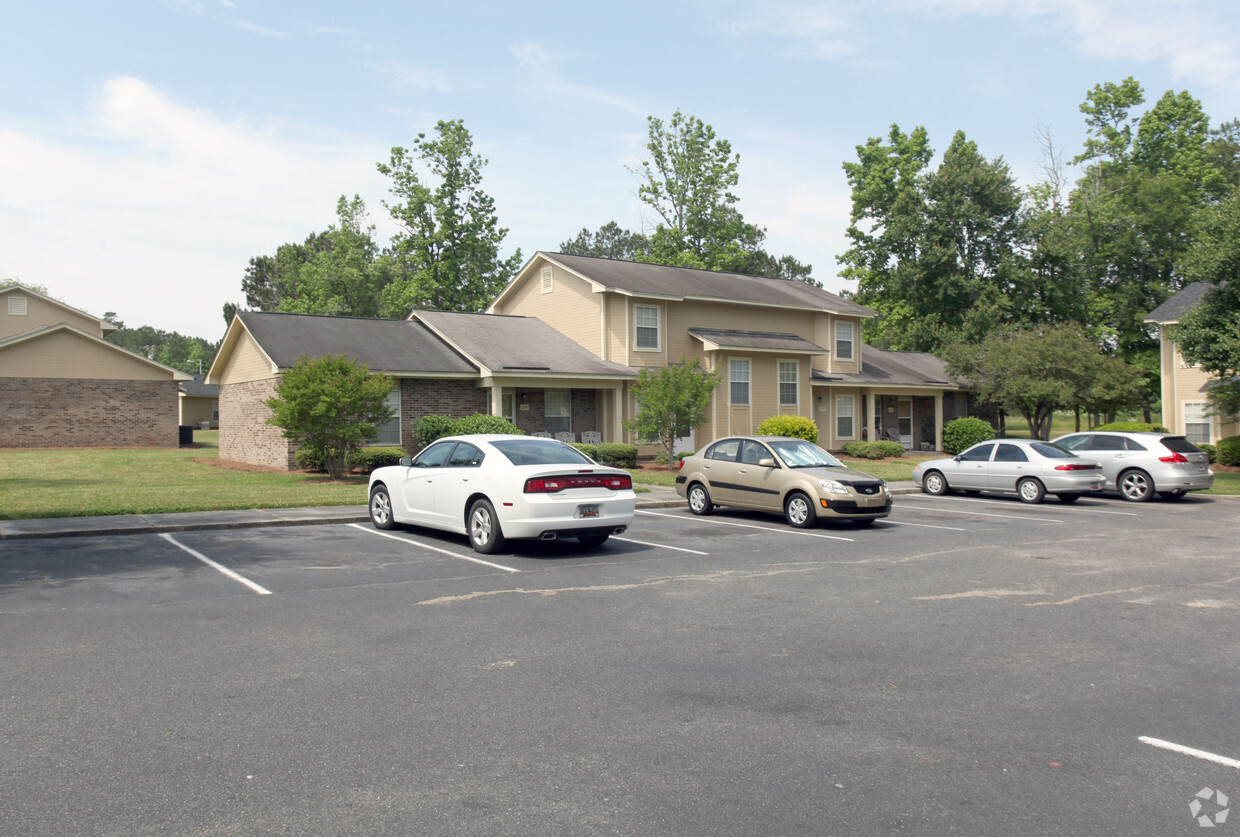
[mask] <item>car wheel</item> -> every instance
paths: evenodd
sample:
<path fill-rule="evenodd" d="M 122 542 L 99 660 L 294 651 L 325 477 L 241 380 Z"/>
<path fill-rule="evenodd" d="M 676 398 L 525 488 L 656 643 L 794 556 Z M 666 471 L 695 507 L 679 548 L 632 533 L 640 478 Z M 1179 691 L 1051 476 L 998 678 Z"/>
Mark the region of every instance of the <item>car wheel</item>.
<path fill-rule="evenodd" d="M 687 495 L 690 511 L 696 515 L 709 515 L 715 507 L 705 486 L 700 483 L 695 483 L 689 487 Z"/>
<path fill-rule="evenodd" d="M 1017 483 L 1017 491 L 1021 501 L 1027 503 L 1034 504 L 1041 503 L 1045 495 L 1045 490 L 1042 484 L 1038 480 L 1031 478 L 1026 478 Z"/>
<path fill-rule="evenodd" d="M 939 471 L 931 471 L 924 476 L 922 486 L 924 493 L 936 496 L 940 496 L 946 494 L 948 490 L 948 485 L 944 476 Z"/>
<path fill-rule="evenodd" d="M 1073 503 L 1079 500 L 1082 494 L 1077 493 L 1058 493 L 1056 496 L 1059 501 L 1063 503 Z"/>
<path fill-rule="evenodd" d="M 1123 499 L 1135 502 L 1144 502 L 1150 500 L 1154 493 L 1154 486 L 1148 474 L 1138 469 L 1132 469 L 1121 474 L 1118 481 L 1118 486 Z"/>
<path fill-rule="evenodd" d="M 786 518 L 789 524 L 796 528 L 811 528 L 817 524 L 815 510 L 808 496 L 802 492 L 797 491 L 790 494 L 785 501 L 784 508 Z"/>
<path fill-rule="evenodd" d="M 395 523 L 392 511 L 392 504 L 388 491 L 384 485 L 378 484 L 371 492 L 369 503 L 369 514 L 374 527 L 381 530 L 390 530 L 394 528 Z"/>
<path fill-rule="evenodd" d="M 1174 490 L 1170 491 L 1160 491 L 1159 496 L 1167 500 L 1178 500 L 1183 498 L 1188 493 L 1184 490 Z"/>
<path fill-rule="evenodd" d="M 605 543 L 609 537 L 608 533 L 603 535 L 579 536 L 577 539 L 582 546 L 593 548 L 598 547 Z"/>
<path fill-rule="evenodd" d="M 503 549 L 505 541 L 500 524 L 491 503 L 484 499 L 479 499 L 471 506 L 468 516 L 468 531 L 471 544 L 474 550 L 481 554 L 493 554 Z"/>

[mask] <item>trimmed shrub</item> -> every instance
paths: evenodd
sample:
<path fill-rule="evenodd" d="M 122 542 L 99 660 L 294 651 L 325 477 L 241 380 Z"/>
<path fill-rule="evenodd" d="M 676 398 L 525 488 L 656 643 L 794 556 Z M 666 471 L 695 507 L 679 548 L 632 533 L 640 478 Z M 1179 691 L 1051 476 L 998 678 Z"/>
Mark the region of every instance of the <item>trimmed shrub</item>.
<path fill-rule="evenodd" d="M 414 434 L 420 448 L 424 448 L 436 440 L 453 434 L 455 421 L 448 416 L 429 414 L 420 418 L 416 425 Z"/>
<path fill-rule="evenodd" d="M 842 450 L 846 455 L 858 458 L 876 460 L 888 457 L 901 456 L 906 452 L 902 445 L 898 443 L 884 440 L 874 442 L 858 441 L 849 442 L 843 445 Z"/>
<path fill-rule="evenodd" d="M 1132 432 L 1142 432 L 1147 431 L 1167 433 L 1169 429 L 1163 426 L 1149 423 L 1117 421 L 1097 426 L 1091 429 L 1099 431 Z"/>
<path fill-rule="evenodd" d="M 485 434 L 525 435 L 518 427 L 505 417 L 479 413 L 463 417 L 455 421 L 451 435 Z"/>
<path fill-rule="evenodd" d="M 629 469 L 636 466 L 638 450 L 637 446 L 620 443 L 603 443 L 598 446 L 596 461 L 602 464 L 614 467 Z"/>
<path fill-rule="evenodd" d="M 592 444 L 580 443 L 574 443 L 570 445 L 580 451 L 585 455 L 598 462 L 598 446 Z"/>
<path fill-rule="evenodd" d="M 368 474 L 377 468 L 392 465 L 398 465 L 401 458 L 409 455 L 403 448 L 392 446 L 362 448 L 352 459 L 352 466 L 363 473 Z"/>
<path fill-rule="evenodd" d="M 988 422 L 981 419 L 970 417 L 964 417 L 949 422 L 944 426 L 943 435 L 943 446 L 944 452 L 950 455 L 955 455 L 980 442 L 995 438 L 995 432 L 993 426 Z"/>
<path fill-rule="evenodd" d="M 779 436 L 784 436 L 803 439 L 814 443 L 818 442 L 819 432 L 816 423 L 812 420 L 803 416 L 780 415 L 767 418 L 758 427 L 756 435 Z"/>
<path fill-rule="evenodd" d="M 666 452 L 661 452 L 656 455 L 654 460 L 656 464 L 665 466 L 668 465 L 668 457 Z M 693 451 L 681 451 L 676 454 L 676 461 L 678 465 L 684 458 L 692 455 Z"/>
<path fill-rule="evenodd" d="M 1208 454 L 1210 463 L 1212 464 L 1217 462 L 1218 455 L 1216 446 L 1208 443 L 1202 443 L 1197 445 L 1200 449 Z"/>
<path fill-rule="evenodd" d="M 1240 435 L 1233 435 L 1219 440 L 1217 444 L 1217 460 L 1218 464 L 1226 466 L 1240 466 Z"/>
<path fill-rule="evenodd" d="M 325 471 L 324 463 L 320 452 L 307 448 L 302 448 L 296 451 L 295 457 L 298 467 L 304 470 L 319 472 Z"/>

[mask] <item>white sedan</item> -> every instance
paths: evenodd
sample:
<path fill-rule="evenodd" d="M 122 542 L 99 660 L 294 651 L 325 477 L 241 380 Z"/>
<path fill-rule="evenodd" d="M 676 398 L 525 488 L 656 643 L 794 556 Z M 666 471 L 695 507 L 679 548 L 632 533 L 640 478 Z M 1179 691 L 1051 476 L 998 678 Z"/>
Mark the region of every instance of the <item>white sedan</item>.
<path fill-rule="evenodd" d="M 589 548 L 601 545 L 612 535 L 624 532 L 633 519 L 636 499 L 629 472 L 597 464 L 575 448 L 552 439 L 511 435 L 468 435 L 443 438 L 427 446 L 415 457 L 372 471 L 369 484 L 369 514 L 377 529 L 390 529 L 399 523 L 422 526 L 468 535 L 473 549 L 486 555 L 502 550 L 508 538 L 550 540 L 570 536 Z"/>

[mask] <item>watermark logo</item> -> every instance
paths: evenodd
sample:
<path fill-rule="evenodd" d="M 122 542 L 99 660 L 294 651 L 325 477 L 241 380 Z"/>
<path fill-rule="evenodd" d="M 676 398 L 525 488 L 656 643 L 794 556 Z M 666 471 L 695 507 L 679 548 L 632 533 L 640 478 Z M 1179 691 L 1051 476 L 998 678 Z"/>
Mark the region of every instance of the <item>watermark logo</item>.
<path fill-rule="evenodd" d="M 1229 799 L 1223 792 L 1206 787 L 1199 791 L 1189 805 L 1190 812 L 1201 828 L 1212 828 L 1226 823 L 1229 812 Z"/>

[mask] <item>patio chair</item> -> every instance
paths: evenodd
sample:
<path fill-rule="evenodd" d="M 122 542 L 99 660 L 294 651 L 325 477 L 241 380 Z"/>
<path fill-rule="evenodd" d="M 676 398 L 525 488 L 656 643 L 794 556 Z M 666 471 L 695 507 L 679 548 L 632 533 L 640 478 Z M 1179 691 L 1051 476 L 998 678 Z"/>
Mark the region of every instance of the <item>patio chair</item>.
<path fill-rule="evenodd" d="M 601 444 L 601 433 L 597 431 L 583 431 L 581 435 L 582 441 L 584 444 L 597 445 Z"/>
<path fill-rule="evenodd" d="M 575 442 L 575 434 L 571 432 L 558 432 L 554 435 L 557 440 L 567 444 L 571 444 Z"/>

